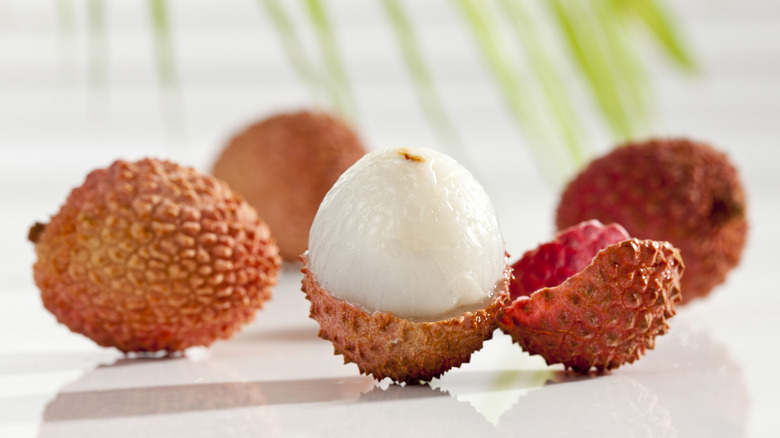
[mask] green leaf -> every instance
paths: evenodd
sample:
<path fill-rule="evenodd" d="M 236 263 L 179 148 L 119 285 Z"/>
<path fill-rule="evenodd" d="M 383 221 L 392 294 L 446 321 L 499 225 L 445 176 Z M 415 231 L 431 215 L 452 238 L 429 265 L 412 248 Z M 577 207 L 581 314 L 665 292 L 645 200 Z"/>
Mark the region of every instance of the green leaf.
<path fill-rule="evenodd" d="M 259 0 L 264 7 L 275 30 L 279 38 L 288 60 L 296 73 L 302 81 L 315 101 L 322 101 L 322 88 L 316 72 L 308 58 L 295 28 L 291 20 L 282 6 L 277 0 Z"/>
<path fill-rule="evenodd" d="M 511 114 L 524 129 L 530 148 L 536 159 L 542 166 L 542 174 L 555 185 L 568 175 L 573 167 L 572 156 L 563 153 L 558 146 L 560 133 L 555 126 L 551 126 L 544 110 L 546 103 L 537 99 L 536 95 L 518 69 L 511 64 L 508 56 L 510 52 L 505 46 L 505 42 L 498 31 L 498 22 L 488 2 L 473 0 L 459 0 L 458 3 L 468 24 L 472 31 L 478 46 L 508 104 Z"/>
<path fill-rule="evenodd" d="M 315 29 L 318 42 L 328 76 L 329 87 L 333 103 L 336 109 L 344 116 L 351 119 L 355 118 L 357 114 L 355 101 L 346 71 L 343 65 L 334 33 L 323 4 L 318 0 L 305 0 L 310 20 Z"/>
<path fill-rule="evenodd" d="M 75 31 L 76 27 L 75 13 L 74 12 L 75 6 L 72 0 L 55 0 L 56 13 L 59 29 L 63 36 L 72 36 Z"/>
<path fill-rule="evenodd" d="M 408 69 L 420 103 L 425 114 L 445 147 L 455 147 L 460 151 L 456 153 L 461 156 L 466 154 L 465 148 L 443 105 L 425 61 L 424 57 L 421 52 L 413 30 L 404 8 L 399 0 L 382 0 L 385 11 L 394 30 L 405 63 Z"/>
<path fill-rule="evenodd" d="M 161 83 L 167 87 L 176 87 L 176 82 L 175 64 L 171 39 L 166 0 L 149 0 L 154 33 L 154 44 L 158 73 Z"/>
<path fill-rule="evenodd" d="M 651 95 L 650 84 L 644 67 L 638 57 L 635 49 L 632 45 L 633 35 L 627 29 L 627 23 L 620 12 L 614 8 L 614 1 L 597 0 L 591 3 L 592 9 L 596 14 L 602 43 L 610 60 L 617 79 L 614 84 L 627 110 L 632 123 L 631 137 L 634 137 L 649 127 L 650 119 L 649 99 Z"/>
<path fill-rule="evenodd" d="M 539 18 L 529 7 L 530 2 L 523 0 L 499 0 L 509 22 L 523 48 L 529 65 L 534 74 L 534 78 L 540 85 L 544 99 L 548 102 L 551 115 L 554 119 L 555 124 L 561 133 L 569 153 L 578 167 L 583 164 L 589 153 L 585 140 L 584 130 L 581 124 L 574 105 L 556 66 L 549 54 L 550 46 L 545 40 L 536 22 Z"/>
<path fill-rule="evenodd" d="M 614 85 L 621 79 L 613 70 L 612 61 L 597 33 L 599 26 L 590 7 L 579 0 L 549 0 L 557 23 L 560 27 L 565 41 L 569 47 L 575 64 L 580 70 L 588 84 L 602 114 L 615 136 L 621 139 L 630 138 L 634 132 L 631 120 L 629 116 L 631 109 L 623 101 L 619 91 Z"/>
<path fill-rule="evenodd" d="M 105 89 L 108 83 L 108 51 L 106 33 L 106 22 L 105 5 L 103 0 L 88 0 L 87 5 L 87 24 L 89 47 L 88 45 L 89 61 L 90 82 L 93 89 Z"/>
<path fill-rule="evenodd" d="M 694 71 L 697 67 L 694 58 L 681 37 L 670 15 L 661 0 L 612 0 L 621 9 L 633 11 L 649 30 L 656 39 L 669 58 L 682 68 L 689 71 Z"/>

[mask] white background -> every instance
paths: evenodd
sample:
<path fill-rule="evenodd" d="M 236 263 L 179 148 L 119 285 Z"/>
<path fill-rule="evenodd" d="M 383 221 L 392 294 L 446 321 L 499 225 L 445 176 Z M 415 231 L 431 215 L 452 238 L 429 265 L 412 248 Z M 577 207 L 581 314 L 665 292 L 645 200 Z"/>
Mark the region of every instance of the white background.
<path fill-rule="evenodd" d="M 0 436 L 183 436 L 400 436 L 466 435 L 533 436 L 780 436 L 776 329 L 780 291 L 777 282 L 780 212 L 778 162 L 780 142 L 780 3 L 772 0 L 691 0 L 670 2 L 700 65 L 700 73 L 689 77 L 668 66 L 652 47 L 646 49 L 656 103 L 654 134 L 692 136 L 727 152 L 742 173 L 749 197 L 750 235 L 742 263 L 712 296 L 683 308 L 672 321 L 672 329 L 644 359 L 603 376 L 573 377 L 524 354 L 500 333 L 465 366 L 424 387 L 380 387 L 333 355 L 329 344 L 316 338 L 316 324 L 309 320 L 295 267 L 287 267 L 273 300 L 237 338 L 169 360 L 129 360 L 67 330 L 42 308 L 31 274 L 34 253 L 25 236 L 31 223 L 47 220 L 89 171 L 115 161 L 156 155 L 207 170 L 220 147 L 242 126 L 276 111 L 308 107 L 312 101 L 284 57 L 265 14 L 255 1 L 173 1 L 170 5 L 178 87 L 167 91 L 159 87 L 146 2 L 109 1 L 105 47 L 87 39 L 84 2 L 77 2 L 74 32 L 63 34 L 51 1 L 0 1 L 0 327 Z M 519 254 L 550 237 L 557 190 L 543 181 L 454 8 L 442 1 L 409 7 L 444 98 L 470 150 L 469 166 L 480 174 L 496 202 L 510 254 Z M 390 29 L 377 1 L 328 1 L 357 100 L 360 133 L 371 149 L 399 145 L 419 145 L 443 149 L 423 118 Z M 597 153 L 611 147 L 599 124 L 589 124 Z M 106 63 L 95 66 L 95 53 L 107 53 Z"/>

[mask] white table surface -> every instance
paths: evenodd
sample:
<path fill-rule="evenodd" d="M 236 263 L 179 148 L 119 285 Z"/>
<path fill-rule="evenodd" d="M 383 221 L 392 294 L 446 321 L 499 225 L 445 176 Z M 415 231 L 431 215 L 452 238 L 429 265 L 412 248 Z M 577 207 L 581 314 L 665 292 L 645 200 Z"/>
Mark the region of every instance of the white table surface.
<path fill-rule="evenodd" d="M 299 266 L 286 265 L 273 298 L 250 325 L 231 340 L 188 351 L 183 357 L 167 359 L 130 359 L 68 331 L 43 308 L 32 278 L 33 248 L 26 240 L 27 227 L 52 215 L 88 171 L 119 158 L 166 157 L 206 170 L 220 146 L 239 127 L 273 111 L 306 105 L 307 95 L 285 62 L 255 2 L 171 2 L 179 88 L 168 95 L 157 87 L 146 9 L 135 2 L 111 2 L 105 85 L 96 85 L 89 54 L 97 50 L 86 40 L 81 22 L 68 38 L 58 33 L 52 2 L 0 2 L 0 299 L 0 437 L 173 436 L 277 436 L 281 437 L 448 436 L 780 437 L 780 384 L 777 330 L 780 313 L 778 271 L 780 235 L 780 3 L 770 0 L 677 1 L 674 9 L 701 63 L 701 74 L 682 76 L 650 53 L 659 135 L 686 135 L 711 142 L 731 156 L 743 175 L 749 199 L 750 234 L 742 263 L 711 296 L 682 308 L 671 322 L 671 329 L 642 360 L 604 375 L 575 376 L 524 353 L 499 331 L 467 364 L 417 388 L 377 383 L 332 354 L 331 344 L 319 339 L 300 286 Z M 439 1 L 414 8 L 425 31 L 436 75 L 467 143 L 479 152 L 474 162 L 496 202 L 510 254 L 517 255 L 550 237 L 557 191 L 543 183 L 475 54 L 454 17 Z M 372 2 L 336 2 L 333 10 L 361 110 L 360 131 L 371 148 L 399 145 L 439 146 L 425 124 L 380 9 Z M 74 2 L 81 15 L 85 4 Z"/>

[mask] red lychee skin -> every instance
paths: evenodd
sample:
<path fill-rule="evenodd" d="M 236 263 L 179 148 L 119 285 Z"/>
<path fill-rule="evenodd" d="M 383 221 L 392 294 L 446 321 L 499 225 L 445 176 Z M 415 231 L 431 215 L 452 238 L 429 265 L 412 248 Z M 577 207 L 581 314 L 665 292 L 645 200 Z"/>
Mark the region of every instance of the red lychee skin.
<path fill-rule="evenodd" d="M 521 296 L 526 296 L 543 287 L 553 287 L 557 286 L 589 265 L 598 252 L 611 244 L 631 239 L 623 227 L 617 224 L 612 224 L 605 226 L 596 220 L 590 220 L 572 227 L 557 234 L 553 241 L 543 244 L 532 250 L 528 251 L 512 265 L 514 277 L 509 288 L 512 301 Z"/>
<path fill-rule="evenodd" d="M 591 162 L 564 190 L 557 209 L 556 224 L 559 230 L 589 219 L 597 219 L 605 223 L 614 222 L 621 224 L 633 237 L 670 242 L 679 249 L 686 264 L 686 273 L 682 281 L 683 304 L 708 295 L 714 287 L 725 281 L 728 272 L 739 263 L 747 237 L 746 199 L 737 170 L 724 154 L 703 143 L 682 139 L 653 139 L 618 147 L 608 154 Z"/>
<path fill-rule="evenodd" d="M 497 284 L 492 301 L 483 308 L 440 321 L 422 322 L 400 318 L 389 312 L 379 312 L 369 313 L 347 302 L 334 297 L 326 290 L 321 288 L 309 267 L 307 252 L 300 257 L 303 267 L 302 290 L 311 303 L 310 317 L 320 324 L 319 337 L 332 342 L 335 354 L 343 355 L 345 363 L 355 363 L 362 374 L 371 375 L 378 381 L 387 377 L 399 383 L 416 384 L 436 378 L 450 369 L 468 362 L 473 352 L 481 349 L 484 341 L 491 339 L 497 326 L 496 320 L 499 310 L 507 304 L 509 299 L 508 286 L 511 270 L 507 264 L 502 281 Z"/>
<path fill-rule="evenodd" d="M 194 346 L 208 346 L 217 339 L 227 339 L 248 322 L 270 297 L 278 276 L 281 261 L 269 230 L 249 205 L 223 182 L 195 170 L 166 161 L 146 159 L 133 163 L 117 161 L 107 168 L 91 171 L 83 184 L 72 191 L 58 213 L 45 225 L 36 224 L 30 233 L 38 257 L 33 269 L 44 306 L 72 331 L 86 336 L 102 346 L 116 348 L 124 352 L 175 352 Z"/>
<path fill-rule="evenodd" d="M 678 250 L 668 243 L 633 238 L 613 244 L 598 252 L 589 265 L 557 286 L 540 288 L 527 296 L 520 296 L 499 312 L 499 327 L 527 352 L 540 355 L 550 364 L 560 363 L 578 373 L 587 373 L 592 367 L 601 372 L 634 362 L 649 349 L 654 348 L 656 336 L 666 333 L 668 329 L 667 319 L 675 315 L 675 303 L 681 300 L 680 282 L 684 266 Z M 562 271 L 572 269 L 565 263 L 560 263 Z M 532 261 L 521 266 L 535 266 Z"/>

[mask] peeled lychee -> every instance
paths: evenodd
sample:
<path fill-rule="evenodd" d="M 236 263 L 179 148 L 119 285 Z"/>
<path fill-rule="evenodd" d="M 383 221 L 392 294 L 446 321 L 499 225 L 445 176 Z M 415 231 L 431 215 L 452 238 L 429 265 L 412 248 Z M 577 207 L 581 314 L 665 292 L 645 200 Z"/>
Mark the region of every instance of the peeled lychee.
<path fill-rule="evenodd" d="M 279 246 L 281 256 L 286 260 L 296 260 L 307 247 L 309 229 L 321 201 L 341 173 L 367 152 L 353 130 L 344 122 L 324 113 L 298 112 L 273 116 L 250 126 L 231 140 L 225 147 L 213 167 L 213 174 L 226 182 L 235 190 L 242 194 L 268 225 Z"/>
<path fill-rule="evenodd" d="M 594 161 L 568 185 L 562 195 L 557 211 L 556 224 L 560 230 L 585 220 L 597 219 L 605 223 L 616 222 L 624 226 L 631 235 L 641 239 L 668 241 L 680 249 L 686 265 L 686 273 L 682 281 L 683 302 L 708 295 L 712 288 L 725 281 L 728 271 L 738 264 L 746 240 L 747 228 L 745 195 L 737 171 L 725 155 L 705 144 L 682 139 L 655 139 L 644 142 L 625 145 Z"/>
<path fill-rule="evenodd" d="M 656 336 L 666 333 L 668 329 L 667 320 L 675 314 L 675 303 L 680 300 L 680 281 L 684 268 L 679 251 L 667 242 L 631 239 L 619 225 L 604 226 L 597 221 L 589 221 L 563 231 L 552 241 L 524 254 L 513 266 L 516 278 L 511 287 L 513 301 L 499 312 L 499 327 L 527 352 L 540 355 L 550 364 L 560 363 L 576 372 L 585 373 L 592 368 L 602 371 L 616 368 L 626 363 L 632 363 L 648 349 L 654 348 Z"/>
<path fill-rule="evenodd" d="M 133 163 L 118 161 L 107 168 L 90 172 L 82 186 L 73 190 L 58 213 L 45 225 L 37 224 L 31 229 L 30 238 L 35 244 L 37 260 L 33 267 L 35 280 L 40 289 L 44 306 L 72 331 L 83 334 L 102 346 L 115 347 L 124 352 L 178 351 L 193 346 L 205 346 L 217 339 L 227 339 L 252 317 L 270 296 L 280 265 L 278 250 L 266 226 L 249 205 L 222 182 L 212 177 L 167 161 L 146 159 Z"/>
<path fill-rule="evenodd" d="M 304 277 L 303 289 L 311 303 L 311 317 L 321 325 L 320 336 L 333 342 L 336 353 L 357 365 L 362 373 L 409 383 L 429 380 L 469 360 L 471 354 L 490 338 L 496 326 L 496 311 L 506 303 L 509 271 L 503 238 L 490 199 L 471 174 L 449 157 L 428 149 L 396 148 L 369 153 L 344 173 L 324 199 L 312 225 L 308 252 L 302 256 Z"/>

